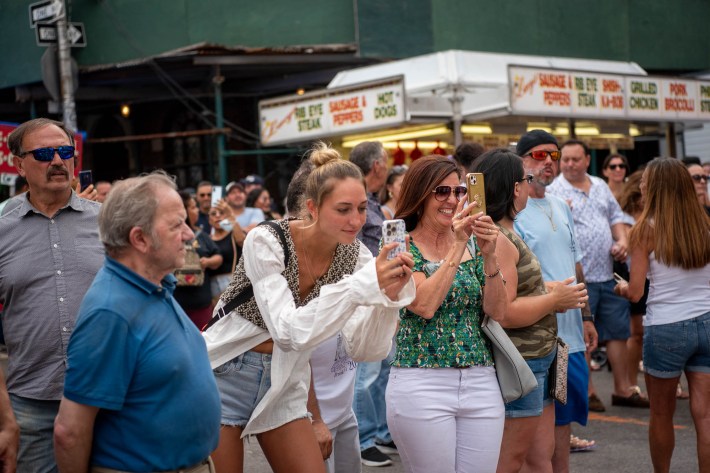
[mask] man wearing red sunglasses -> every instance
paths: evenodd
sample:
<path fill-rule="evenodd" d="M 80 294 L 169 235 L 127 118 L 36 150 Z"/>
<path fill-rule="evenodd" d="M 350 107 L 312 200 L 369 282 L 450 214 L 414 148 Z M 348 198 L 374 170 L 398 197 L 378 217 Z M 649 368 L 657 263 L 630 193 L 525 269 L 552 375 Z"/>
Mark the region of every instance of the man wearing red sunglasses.
<path fill-rule="evenodd" d="M 526 174 L 531 174 L 534 179 L 528 187 L 528 205 L 515 219 L 515 229 L 537 257 L 540 263 L 545 281 L 561 281 L 574 275 L 578 282 L 585 282 L 584 273 L 581 263 L 582 255 L 577 241 L 572 213 L 566 201 L 545 192 L 555 179 L 560 155 L 556 138 L 545 130 L 532 130 L 521 137 L 515 150 L 522 156 Z M 583 308 L 572 309 L 557 314 L 558 335 L 569 347 L 567 394 L 567 404 L 562 404 L 554 400 L 555 426 L 555 450 L 551 461 L 554 473 L 568 473 L 570 450 L 595 448 L 594 442 L 573 437 L 571 433 L 571 423 L 575 422 L 583 426 L 587 424 L 589 407 L 588 402 L 588 384 L 589 374 L 584 351 L 591 352 L 596 348 L 597 336 L 588 303 Z M 542 444 L 538 452 L 528 453 L 535 455 L 545 451 Z"/>
<path fill-rule="evenodd" d="M 6 206 L 0 219 L 0 299 L 5 303 L 2 323 L 8 352 L 7 387 L 0 376 L 0 457 L 7 471 L 13 470 L 17 453 L 17 471 L 56 471 L 53 447 L 52 431 L 63 389 L 68 344 L 82 299 L 104 259 L 104 251 L 98 235 L 98 212 L 101 205 L 79 197 L 71 188 L 75 155 L 73 135 L 62 123 L 40 117 L 23 123 L 8 136 L 8 145 L 19 173 L 28 180 L 29 191 L 14 199 Z M 17 440 L 17 425 L 19 425 L 19 454 Z"/>

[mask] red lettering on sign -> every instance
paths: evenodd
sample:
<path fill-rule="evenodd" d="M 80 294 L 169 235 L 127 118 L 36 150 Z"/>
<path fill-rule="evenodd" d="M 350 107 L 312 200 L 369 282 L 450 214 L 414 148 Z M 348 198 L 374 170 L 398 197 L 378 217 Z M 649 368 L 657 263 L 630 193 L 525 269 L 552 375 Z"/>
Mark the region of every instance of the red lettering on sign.
<path fill-rule="evenodd" d="M 681 96 L 687 96 L 686 84 L 682 83 L 671 83 L 670 86 L 670 92 L 672 95 Z"/>
<path fill-rule="evenodd" d="M 621 85 L 619 81 L 615 80 L 609 80 L 605 79 L 602 83 L 602 88 L 603 92 L 612 93 L 616 93 L 621 91 Z"/>
<path fill-rule="evenodd" d="M 570 106 L 571 102 L 570 93 L 559 92 L 545 91 L 544 94 L 544 100 L 547 105 L 552 106 Z"/>
<path fill-rule="evenodd" d="M 602 108 L 607 109 L 624 109 L 624 100 L 623 96 L 619 95 L 601 95 L 601 102 Z"/>
<path fill-rule="evenodd" d="M 566 76 L 562 74 L 545 74 L 541 73 L 539 76 L 540 85 L 543 87 L 553 88 L 566 89 L 567 87 L 566 80 Z"/>
<path fill-rule="evenodd" d="M 355 111 L 333 114 L 333 125 L 339 125 L 352 124 L 359 123 L 363 121 L 363 115 L 362 111 L 359 110 Z"/>
<path fill-rule="evenodd" d="M 665 107 L 666 111 L 687 112 L 695 112 L 694 100 L 690 99 L 681 99 L 665 98 Z"/>
<path fill-rule="evenodd" d="M 359 108 L 359 97 L 353 97 L 348 99 L 342 99 L 329 102 L 330 113 L 340 112 Z"/>

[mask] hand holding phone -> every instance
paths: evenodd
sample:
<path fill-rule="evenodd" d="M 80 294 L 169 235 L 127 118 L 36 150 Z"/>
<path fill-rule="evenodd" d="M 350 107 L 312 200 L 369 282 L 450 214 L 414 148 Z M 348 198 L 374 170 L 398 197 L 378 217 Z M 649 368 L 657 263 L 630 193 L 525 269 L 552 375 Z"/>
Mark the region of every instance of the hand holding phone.
<path fill-rule="evenodd" d="M 223 190 L 222 186 L 212 186 L 211 199 L 211 207 L 216 207 L 219 202 L 223 197 Z"/>
<path fill-rule="evenodd" d="M 382 232 L 383 246 L 393 242 L 397 242 L 398 246 L 392 250 L 389 251 L 387 259 L 390 260 L 396 257 L 399 253 L 406 252 L 405 234 L 406 234 L 405 222 L 401 219 L 396 219 L 392 220 L 385 220 L 382 225 Z"/>
<path fill-rule="evenodd" d="M 80 184 L 80 192 L 84 191 L 89 185 L 93 184 L 92 170 L 84 170 L 79 172 L 78 176 Z"/>
<path fill-rule="evenodd" d="M 470 206 L 475 200 L 475 213 L 482 212 L 486 214 L 485 188 L 484 181 L 484 175 L 481 173 L 469 173 L 466 175 L 467 195 L 467 200 Z"/>

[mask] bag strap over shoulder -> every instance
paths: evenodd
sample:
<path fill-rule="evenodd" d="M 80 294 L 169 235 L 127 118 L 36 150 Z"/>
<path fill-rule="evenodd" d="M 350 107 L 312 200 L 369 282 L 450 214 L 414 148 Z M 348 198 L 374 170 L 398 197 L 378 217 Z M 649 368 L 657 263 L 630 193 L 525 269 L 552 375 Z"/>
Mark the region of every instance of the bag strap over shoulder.
<path fill-rule="evenodd" d="M 242 290 L 236 297 L 219 309 L 216 312 L 210 321 L 201 331 L 205 331 L 222 318 L 247 301 L 253 296 L 253 288 L 250 284 Z M 258 224 L 261 225 L 267 225 L 275 231 L 280 240 L 280 242 L 284 252 L 284 266 L 288 267 L 290 256 L 289 246 L 283 229 L 279 223 L 272 221 L 264 221 Z"/>

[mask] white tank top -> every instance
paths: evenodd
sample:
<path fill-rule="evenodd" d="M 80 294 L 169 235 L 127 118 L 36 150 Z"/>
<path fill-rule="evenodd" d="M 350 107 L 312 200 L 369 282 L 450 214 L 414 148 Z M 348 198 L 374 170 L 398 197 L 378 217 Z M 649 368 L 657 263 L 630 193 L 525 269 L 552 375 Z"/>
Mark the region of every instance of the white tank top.
<path fill-rule="evenodd" d="M 703 268 L 688 270 L 678 267 L 670 267 L 656 260 L 654 252 L 649 255 L 649 267 L 648 278 L 650 282 L 646 316 L 644 318 L 644 325 L 657 325 L 671 323 L 691 319 L 710 312 L 710 263 Z"/>

